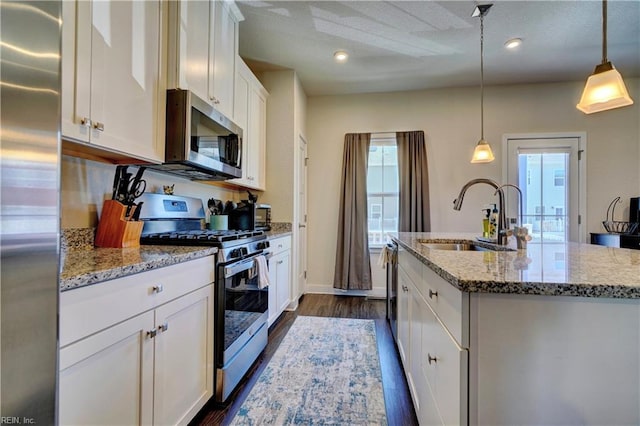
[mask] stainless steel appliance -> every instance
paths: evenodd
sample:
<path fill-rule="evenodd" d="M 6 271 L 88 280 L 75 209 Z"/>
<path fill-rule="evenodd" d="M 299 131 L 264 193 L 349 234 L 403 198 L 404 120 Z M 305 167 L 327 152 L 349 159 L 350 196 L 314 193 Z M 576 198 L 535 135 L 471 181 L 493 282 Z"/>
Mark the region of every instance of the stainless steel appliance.
<path fill-rule="evenodd" d="M 386 266 L 387 276 L 387 318 L 389 321 L 394 340 L 397 340 L 397 295 L 398 273 L 398 266 L 397 261 L 398 247 L 396 243 L 392 241 L 385 246 L 388 253 Z"/>
<path fill-rule="evenodd" d="M 0 87 L 0 168 L 1 172 L 0 213 L 0 290 L 1 310 L 0 411 L 2 423 L 29 423 L 47 425 L 57 423 L 58 284 L 59 266 L 59 233 L 60 145 L 59 137 L 60 115 L 60 37 L 61 1 L 12 2 L 3 0 L 0 4 L 0 79 L 3 83 Z"/>
<path fill-rule="evenodd" d="M 194 198 L 145 193 L 139 198 L 143 203 L 140 216 L 144 223 L 141 239 L 141 244 L 184 245 L 202 245 L 218 247 L 215 289 L 214 312 L 214 360 L 216 369 L 215 382 L 215 401 L 224 402 L 266 346 L 268 338 L 268 288 L 261 285 L 257 269 L 261 262 L 259 258 L 263 257 L 267 268 L 270 255 L 269 243 L 263 231 L 237 230 L 222 231 L 202 229 L 205 216 L 202 200 Z"/>
<path fill-rule="evenodd" d="M 151 169 L 195 180 L 223 180 L 242 177 L 242 146 L 243 130 L 229 119 L 190 91 L 178 89 L 172 89 L 167 91 L 165 163 L 160 165 L 150 165 Z"/>

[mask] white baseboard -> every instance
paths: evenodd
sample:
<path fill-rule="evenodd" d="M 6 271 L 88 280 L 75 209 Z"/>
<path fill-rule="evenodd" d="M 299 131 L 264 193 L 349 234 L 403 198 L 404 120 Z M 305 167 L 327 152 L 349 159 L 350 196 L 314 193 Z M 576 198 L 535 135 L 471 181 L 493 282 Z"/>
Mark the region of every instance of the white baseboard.
<path fill-rule="evenodd" d="M 386 299 L 386 288 L 375 287 L 371 290 L 342 290 L 333 288 L 332 286 L 311 284 L 307 283 L 306 288 L 306 294 L 331 294 L 338 295 L 361 296 L 365 296 L 371 298 L 375 298 Z"/>

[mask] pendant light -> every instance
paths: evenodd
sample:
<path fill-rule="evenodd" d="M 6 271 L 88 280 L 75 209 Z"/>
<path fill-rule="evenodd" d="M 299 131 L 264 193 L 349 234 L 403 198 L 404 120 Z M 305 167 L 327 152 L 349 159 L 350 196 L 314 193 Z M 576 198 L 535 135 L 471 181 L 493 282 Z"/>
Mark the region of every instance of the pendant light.
<path fill-rule="evenodd" d="M 588 77 L 580 102 L 575 107 L 586 114 L 594 113 L 631 105 L 633 101 L 630 97 L 620 74 L 607 59 L 607 0 L 603 0 L 602 5 L 602 63 L 596 66 L 593 74 Z"/>
<path fill-rule="evenodd" d="M 495 158 L 489 144 L 484 138 L 484 77 L 483 46 L 484 42 L 483 33 L 483 19 L 493 5 L 493 4 L 477 5 L 472 14 L 472 17 L 480 17 L 480 66 L 481 82 L 480 87 L 481 97 L 481 137 L 475 148 L 471 161 L 471 163 L 486 163 L 494 161 Z"/>

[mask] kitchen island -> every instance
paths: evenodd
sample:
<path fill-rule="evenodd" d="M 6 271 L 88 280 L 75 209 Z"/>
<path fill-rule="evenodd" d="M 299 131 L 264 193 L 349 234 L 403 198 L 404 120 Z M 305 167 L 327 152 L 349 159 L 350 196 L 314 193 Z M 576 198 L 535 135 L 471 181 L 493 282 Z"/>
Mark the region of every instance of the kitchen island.
<path fill-rule="evenodd" d="M 418 416 L 422 424 L 640 424 L 640 255 L 637 251 L 579 244 L 529 244 L 526 250 L 451 251 L 438 249 L 428 243 L 475 242 L 475 234 L 396 233 L 391 238 L 399 244 L 398 267 L 398 346 Z"/>

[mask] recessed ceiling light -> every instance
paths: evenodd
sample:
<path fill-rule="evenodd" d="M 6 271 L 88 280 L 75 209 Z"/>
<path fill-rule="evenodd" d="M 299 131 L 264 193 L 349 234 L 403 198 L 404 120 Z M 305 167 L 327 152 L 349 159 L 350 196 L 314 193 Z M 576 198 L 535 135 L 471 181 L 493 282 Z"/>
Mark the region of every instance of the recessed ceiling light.
<path fill-rule="evenodd" d="M 334 60 L 339 63 L 343 63 L 347 61 L 348 57 L 348 56 L 347 52 L 343 51 L 336 51 L 334 54 Z"/>
<path fill-rule="evenodd" d="M 518 38 L 512 38 L 514 39 L 507 40 L 504 45 L 508 49 L 514 49 L 518 47 L 523 43 L 522 39 Z"/>

